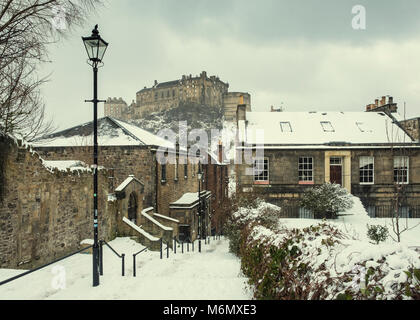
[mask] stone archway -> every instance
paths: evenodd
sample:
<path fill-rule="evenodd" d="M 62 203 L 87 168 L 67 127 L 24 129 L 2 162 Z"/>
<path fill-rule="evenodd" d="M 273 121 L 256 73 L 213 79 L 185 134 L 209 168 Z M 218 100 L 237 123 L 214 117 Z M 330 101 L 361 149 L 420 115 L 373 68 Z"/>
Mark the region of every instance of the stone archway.
<path fill-rule="evenodd" d="M 137 196 L 135 192 L 132 192 L 129 197 L 128 206 L 128 219 L 132 222 L 136 224 L 137 223 L 137 219 L 138 203 Z"/>

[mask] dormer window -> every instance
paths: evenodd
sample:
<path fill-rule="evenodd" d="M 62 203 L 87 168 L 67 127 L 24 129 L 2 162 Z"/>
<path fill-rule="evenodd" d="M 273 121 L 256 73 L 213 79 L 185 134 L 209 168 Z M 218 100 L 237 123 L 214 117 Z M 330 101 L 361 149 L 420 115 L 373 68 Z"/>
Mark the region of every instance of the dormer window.
<path fill-rule="evenodd" d="M 290 122 L 286 121 L 288 122 L 280 122 L 280 125 L 282 132 L 292 132 L 292 130 Z"/>
<path fill-rule="evenodd" d="M 325 133 L 326 132 L 335 132 L 335 131 L 330 121 L 321 121 L 320 123 Z"/>

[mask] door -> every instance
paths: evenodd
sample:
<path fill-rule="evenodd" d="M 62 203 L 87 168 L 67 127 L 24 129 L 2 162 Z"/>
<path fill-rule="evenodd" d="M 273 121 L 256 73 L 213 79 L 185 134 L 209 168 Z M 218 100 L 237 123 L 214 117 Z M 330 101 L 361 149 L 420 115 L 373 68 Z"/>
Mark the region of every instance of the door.
<path fill-rule="evenodd" d="M 188 239 L 190 239 L 190 225 L 179 225 L 179 241 L 184 241 L 184 242 Z"/>
<path fill-rule="evenodd" d="M 340 157 L 331 157 L 330 160 L 330 182 L 333 183 L 337 184 L 342 185 L 342 158 Z"/>
<path fill-rule="evenodd" d="M 131 193 L 129 197 L 128 210 L 128 219 L 132 222 L 136 224 L 137 216 L 137 207 L 138 209 L 137 202 L 137 198 L 134 192 L 132 193 Z"/>
<path fill-rule="evenodd" d="M 330 167 L 330 181 L 331 183 L 335 183 L 341 185 L 342 185 L 342 166 L 332 165 Z"/>

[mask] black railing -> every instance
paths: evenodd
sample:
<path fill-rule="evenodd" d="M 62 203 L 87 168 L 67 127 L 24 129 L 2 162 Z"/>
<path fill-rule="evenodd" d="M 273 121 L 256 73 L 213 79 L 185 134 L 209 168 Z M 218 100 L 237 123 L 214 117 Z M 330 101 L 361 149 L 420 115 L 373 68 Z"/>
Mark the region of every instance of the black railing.
<path fill-rule="evenodd" d="M 160 240 L 160 259 L 163 259 L 163 250 L 165 250 L 167 251 L 167 258 L 169 258 L 169 242 L 165 242 L 162 237 Z M 166 243 L 167 247 L 164 249 L 163 248 L 163 244 Z"/>
<path fill-rule="evenodd" d="M 143 249 L 138 252 L 134 254 L 133 255 L 133 277 L 136 277 L 136 256 L 141 253 L 146 251 L 149 248 L 145 248 Z"/>
<path fill-rule="evenodd" d="M 125 255 L 123 252 L 121 255 L 116 252 L 105 240 L 100 240 L 100 261 L 99 265 L 100 269 L 100 275 L 103 275 L 103 244 L 104 244 L 111 249 L 112 252 L 120 258 L 122 259 L 122 276 L 125 276 Z"/>
<path fill-rule="evenodd" d="M 2 281 L 0 282 L 0 286 L 20 278 L 27 275 L 44 268 L 48 266 L 53 264 L 70 257 L 76 254 L 84 251 L 89 249 L 93 247 L 93 245 L 91 245 L 89 246 L 72 253 L 65 256 L 61 258 L 55 260 L 51 262 L 38 267 L 20 274 L 18 275 Z"/>

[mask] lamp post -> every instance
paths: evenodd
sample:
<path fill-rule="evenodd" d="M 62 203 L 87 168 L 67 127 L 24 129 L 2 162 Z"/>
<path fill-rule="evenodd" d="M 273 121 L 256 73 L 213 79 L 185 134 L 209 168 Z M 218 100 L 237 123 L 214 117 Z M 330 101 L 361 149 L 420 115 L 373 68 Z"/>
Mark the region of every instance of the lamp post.
<path fill-rule="evenodd" d="M 202 173 L 200 169 L 201 165 L 200 161 L 199 163 L 197 176 L 198 178 L 198 198 L 199 202 L 198 215 L 198 224 L 199 242 L 199 252 L 201 252 L 201 244 L 202 230 L 201 226 L 202 220 L 202 215 L 201 196 L 201 189 Z"/>
<path fill-rule="evenodd" d="M 84 102 L 92 102 L 94 107 L 94 119 L 93 123 L 94 139 L 93 157 L 94 161 L 93 167 L 94 173 L 93 185 L 94 215 L 94 242 L 92 255 L 93 257 L 93 285 L 94 287 L 99 285 L 99 256 L 98 233 L 98 178 L 97 174 L 98 164 L 98 152 L 97 129 L 97 104 L 102 101 L 97 99 L 97 80 L 98 66 L 102 61 L 104 55 L 108 45 L 99 35 L 98 26 L 97 24 L 92 31 L 92 35 L 88 37 L 82 37 L 83 42 L 89 58 L 88 63 L 93 69 L 93 100 L 89 100 Z"/>

